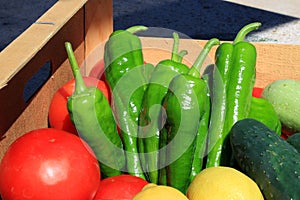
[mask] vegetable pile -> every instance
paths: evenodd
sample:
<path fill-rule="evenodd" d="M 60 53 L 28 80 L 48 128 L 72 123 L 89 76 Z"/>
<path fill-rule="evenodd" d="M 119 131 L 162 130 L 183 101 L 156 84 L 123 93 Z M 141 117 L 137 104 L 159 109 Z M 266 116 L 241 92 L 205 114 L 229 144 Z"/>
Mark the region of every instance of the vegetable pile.
<path fill-rule="evenodd" d="M 81 194 L 75 193 L 73 199 L 124 199 L 141 198 L 152 186 L 152 191 L 172 188 L 185 197 L 190 186 L 196 187 L 195 178 L 205 169 L 223 166 L 236 169 L 255 182 L 265 199 L 300 199 L 299 189 L 300 185 L 300 147 L 299 101 L 294 95 L 300 91 L 300 82 L 293 80 L 282 80 L 272 83 L 265 88 L 254 88 L 256 76 L 256 48 L 252 43 L 245 41 L 246 35 L 260 27 L 262 23 L 256 22 L 244 26 L 237 34 L 233 42 L 221 42 L 216 38 L 209 39 L 191 66 L 182 63 L 188 51 L 179 49 L 180 40 L 177 33 L 173 32 L 173 46 L 170 57 L 155 64 L 145 62 L 141 40 L 135 33 L 147 30 L 146 26 L 134 26 L 127 29 L 114 31 L 105 43 L 102 65 L 104 74 L 99 73 L 100 69 L 95 69 L 96 75 L 82 77 L 70 43 L 66 41 L 65 45 L 74 78 L 59 89 L 53 97 L 49 111 L 49 132 L 70 135 L 82 140 L 82 147 L 90 149 L 80 156 L 97 159 L 96 166 L 99 174 L 93 171 L 92 176 L 98 180 L 90 188 L 89 192 L 85 191 Z M 0 168 L 0 192 L 3 199 L 11 199 L 24 198 L 24 184 L 16 184 L 31 178 L 20 173 L 31 161 L 20 163 L 20 168 L 16 169 L 8 159 L 12 151 L 16 152 L 21 150 L 14 148 L 22 139 L 17 139 L 3 159 Z M 34 194 L 31 190 L 32 199 L 42 199 L 42 194 L 53 200 L 56 195 L 54 186 L 49 193 L 46 187 Z M 214 66 L 207 66 L 202 70 L 206 58 L 213 47 L 216 47 Z M 115 179 L 121 181 L 119 186 L 108 186 Z M 68 154 L 68 145 L 59 154 Z M 42 176 L 37 176 L 33 184 L 38 184 Z M 126 177 L 139 183 L 133 185 L 132 181 L 124 181 Z M 80 159 L 74 165 L 83 166 Z M 17 182 L 8 182 L 5 180 L 14 178 Z M 193 195 L 197 197 L 197 189 L 193 189 Z M 132 193 L 125 195 L 121 195 L 125 190 Z M 56 138 L 48 138 L 48 141 L 55 142 Z M 91 172 L 91 168 L 86 168 L 83 172 Z M 74 185 L 73 191 L 79 192 Z M 144 186 L 149 189 L 141 191 Z M 42 161 L 35 165 L 43 165 Z"/>

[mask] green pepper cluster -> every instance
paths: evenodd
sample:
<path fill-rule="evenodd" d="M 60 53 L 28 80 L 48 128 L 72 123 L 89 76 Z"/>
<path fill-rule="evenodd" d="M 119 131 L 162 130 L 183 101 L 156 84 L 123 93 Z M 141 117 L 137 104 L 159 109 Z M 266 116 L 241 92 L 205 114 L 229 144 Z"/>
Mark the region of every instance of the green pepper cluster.
<path fill-rule="evenodd" d="M 111 106 L 96 88 L 79 87 L 85 85 L 76 71 L 75 77 L 77 82 L 75 92 L 69 99 L 68 106 L 71 117 L 78 131 L 83 138 L 92 148 L 99 160 L 103 176 L 110 176 L 127 173 L 143 178 L 152 183 L 172 186 L 185 193 L 191 181 L 203 168 L 222 165 L 234 166 L 231 150 L 228 144 L 228 134 L 232 126 L 239 120 L 249 117 L 268 122 L 270 127 L 279 128 L 276 120 L 265 119 L 261 112 L 268 112 L 264 107 L 253 103 L 252 92 L 255 82 L 256 50 L 254 45 L 244 40 L 246 34 L 261 27 L 261 23 L 251 23 L 241 29 L 232 43 L 226 42 L 221 43 L 218 39 L 213 38 L 208 41 L 200 52 L 192 66 L 183 65 L 183 57 L 187 54 L 186 50 L 179 51 L 179 37 L 177 33 L 173 34 L 174 40 L 171 58 L 161 61 L 155 66 L 144 61 L 141 39 L 134 33 L 148 29 L 144 26 L 135 26 L 125 30 L 118 30 L 112 33 L 105 45 L 104 51 L 105 73 L 106 80 L 112 92 L 112 101 Z M 213 46 L 217 46 L 214 65 L 207 66 L 202 75 L 200 71 L 206 58 Z M 71 66 L 76 64 L 68 47 Z"/>

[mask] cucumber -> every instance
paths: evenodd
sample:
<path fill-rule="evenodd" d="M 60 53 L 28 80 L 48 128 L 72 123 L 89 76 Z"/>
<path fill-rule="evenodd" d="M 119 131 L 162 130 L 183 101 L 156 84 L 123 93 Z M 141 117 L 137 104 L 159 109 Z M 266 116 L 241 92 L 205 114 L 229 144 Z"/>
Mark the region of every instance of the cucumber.
<path fill-rule="evenodd" d="M 261 190 L 266 200 L 292 200 L 300 199 L 300 155 L 295 148 L 262 123 L 254 119 L 246 118 L 235 123 L 230 132 L 230 141 L 234 156 L 241 170 L 256 182 Z"/>
<path fill-rule="evenodd" d="M 271 83 L 265 87 L 262 93 L 262 97 L 268 100 L 273 106 L 282 124 L 283 128 L 292 131 L 300 131 L 300 81 L 289 79 L 280 79 L 282 80 L 277 80 Z"/>
<path fill-rule="evenodd" d="M 292 135 L 287 138 L 286 141 L 296 148 L 299 154 L 300 152 L 300 133 L 296 133 Z"/>

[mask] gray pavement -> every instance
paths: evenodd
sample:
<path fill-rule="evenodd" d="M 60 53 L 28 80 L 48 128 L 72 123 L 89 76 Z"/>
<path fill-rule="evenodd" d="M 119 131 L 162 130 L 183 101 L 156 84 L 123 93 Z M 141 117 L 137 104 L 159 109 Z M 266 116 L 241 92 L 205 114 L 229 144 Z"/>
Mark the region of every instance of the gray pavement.
<path fill-rule="evenodd" d="M 232 40 L 240 28 L 246 24 L 256 21 L 260 21 L 263 25 L 259 31 L 249 35 L 248 39 L 254 41 L 282 43 L 295 43 L 300 44 L 300 19 L 276 13 L 219 0 L 146 0 L 130 0 L 126 1 L 120 0 L 113 0 L 114 22 L 114 29 L 123 29 L 136 24 L 142 24 L 151 27 L 160 27 L 174 30 L 196 39 L 208 39 L 216 37 L 222 40 Z M 58 0 L 0 0 L 0 50 L 2 50 L 53 5 Z"/>

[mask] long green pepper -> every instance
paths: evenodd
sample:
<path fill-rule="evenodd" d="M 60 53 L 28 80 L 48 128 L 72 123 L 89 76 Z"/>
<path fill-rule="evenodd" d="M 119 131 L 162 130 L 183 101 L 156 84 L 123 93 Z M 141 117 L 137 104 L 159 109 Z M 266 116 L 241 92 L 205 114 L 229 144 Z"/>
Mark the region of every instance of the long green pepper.
<path fill-rule="evenodd" d="M 122 174 L 125 166 L 125 156 L 121 139 L 118 133 L 112 110 L 108 101 L 102 92 L 96 87 L 86 87 L 81 74 L 70 43 L 66 41 L 65 46 L 69 60 L 75 79 L 75 91 L 68 99 L 67 105 L 70 117 L 82 139 L 87 142 L 95 154 L 100 164 L 101 173 L 103 177 L 108 177 Z"/>
<path fill-rule="evenodd" d="M 189 69 L 186 65 L 182 63 L 183 56 L 188 52 L 184 50 L 178 52 L 179 40 L 178 34 L 174 32 L 173 35 L 174 40 L 171 59 L 161 60 L 156 66 L 153 72 L 152 72 L 150 81 L 143 98 L 143 102 L 140 115 L 139 124 L 139 152 L 141 157 L 143 169 L 146 175 L 148 181 L 152 183 L 158 184 L 159 178 L 159 149 L 160 131 L 162 128 L 160 116 L 161 108 L 162 101 L 167 92 L 170 81 L 178 74 L 187 73 Z"/>
<path fill-rule="evenodd" d="M 147 27 L 143 26 L 136 26 L 123 30 L 118 30 L 112 33 L 105 45 L 104 53 L 105 71 L 106 79 L 112 91 L 112 105 L 120 130 L 124 144 L 126 159 L 126 165 L 128 173 L 145 179 L 139 157 L 137 143 L 138 122 L 143 96 L 147 86 L 151 72 L 153 71 L 153 65 L 149 64 L 144 64 L 141 41 L 139 37 L 134 34 L 135 32 L 147 30 Z"/>
<path fill-rule="evenodd" d="M 209 86 L 209 79 L 208 75 L 202 75 L 202 79 L 206 82 L 207 87 L 205 88 L 203 92 L 206 92 L 206 96 L 203 95 L 204 99 L 203 98 L 204 104 L 204 112 L 200 120 L 198 129 L 196 137 L 196 143 L 194 151 L 194 155 L 192 165 L 190 177 L 190 183 L 196 176 L 196 175 L 200 173 L 203 168 L 204 162 L 204 157 L 206 156 L 207 138 L 210 119 L 211 103 L 210 93 Z"/>
<path fill-rule="evenodd" d="M 178 75 L 171 81 L 168 92 L 164 99 L 163 106 L 165 108 L 166 116 L 167 143 L 165 147 L 166 149 L 167 169 L 167 184 L 179 190 L 185 194 L 190 183 L 194 160 L 195 146 L 205 146 L 206 140 L 197 138 L 198 137 L 206 138 L 206 131 L 203 133 L 198 133 L 202 117 L 205 115 L 205 110 L 207 101 L 208 87 L 206 81 L 200 78 L 200 69 L 212 46 L 219 44 L 219 40 L 214 38 L 209 40 L 197 58 L 195 62 L 187 74 Z M 202 142 L 202 144 L 196 144 L 196 142 Z"/>
<path fill-rule="evenodd" d="M 232 164 L 231 148 L 227 137 L 231 128 L 235 122 L 248 116 L 250 110 L 252 91 L 255 82 L 256 50 L 255 46 L 249 42 L 243 41 L 246 35 L 250 32 L 257 29 L 261 26 L 261 23 L 257 22 L 244 26 L 238 33 L 232 44 L 227 42 L 223 43 L 217 48 L 215 56 L 215 63 L 216 67 L 213 73 L 212 104 L 211 117 L 209 130 L 208 147 L 208 153 L 206 167 L 225 165 L 231 166 Z"/>

